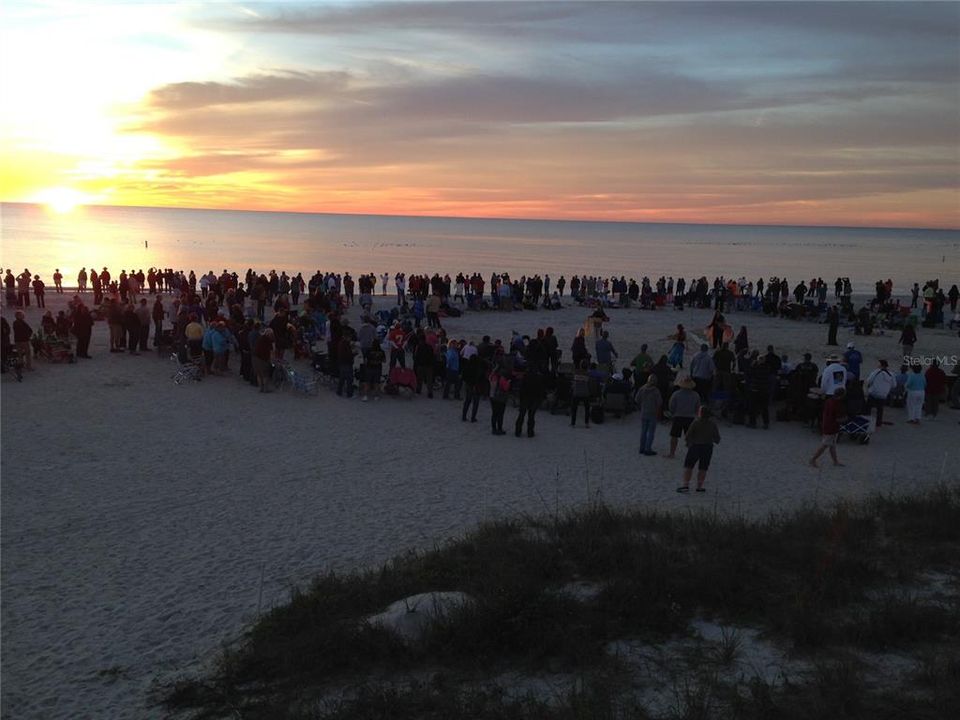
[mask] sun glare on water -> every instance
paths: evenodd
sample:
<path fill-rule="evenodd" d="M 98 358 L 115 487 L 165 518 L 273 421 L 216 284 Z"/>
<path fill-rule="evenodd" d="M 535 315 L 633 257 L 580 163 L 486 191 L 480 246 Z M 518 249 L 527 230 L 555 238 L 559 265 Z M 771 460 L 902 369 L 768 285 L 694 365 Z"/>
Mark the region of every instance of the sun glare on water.
<path fill-rule="evenodd" d="M 59 214 L 65 214 L 70 212 L 79 206 L 88 203 L 91 198 L 84 193 L 70 188 L 57 187 L 59 188 L 50 188 L 42 191 L 33 196 L 32 201 L 36 203 L 44 205 L 51 210 Z"/>

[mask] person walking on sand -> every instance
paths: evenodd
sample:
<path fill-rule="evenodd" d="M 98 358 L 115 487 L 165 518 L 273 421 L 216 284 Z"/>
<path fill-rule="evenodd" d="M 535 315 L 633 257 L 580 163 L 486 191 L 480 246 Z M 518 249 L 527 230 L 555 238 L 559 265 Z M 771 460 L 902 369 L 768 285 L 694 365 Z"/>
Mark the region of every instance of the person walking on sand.
<path fill-rule="evenodd" d="M 506 374 L 502 374 L 500 365 L 496 365 L 489 377 L 491 413 L 491 430 L 493 435 L 504 435 L 503 420 L 510 389 L 510 379 Z"/>
<path fill-rule="evenodd" d="M 589 364 L 588 360 L 582 360 L 579 365 L 575 368 L 571 383 L 571 391 L 570 426 L 575 428 L 578 408 L 581 404 L 584 409 L 584 424 L 587 429 L 590 425 L 590 378 L 588 374 Z"/>
<path fill-rule="evenodd" d="M 680 437 L 685 434 L 696 417 L 701 406 L 700 397 L 694 389 L 696 385 L 691 377 L 685 377 L 677 383 L 677 389 L 671 396 L 668 403 L 668 407 L 672 420 L 672 424 L 670 432 L 670 451 L 666 458 L 672 460 L 675 456 L 676 450 Z"/>
<path fill-rule="evenodd" d="M 683 481 L 681 486 L 677 488 L 677 492 L 684 493 L 689 492 L 689 488 L 694 465 L 698 467 L 696 492 L 705 492 L 704 484 L 711 460 L 714 446 L 720 442 L 720 435 L 718 426 L 712 418 L 712 413 L 708 407 L 702 406 L 699 411 L 699 415 L 690 425 L 687 431 L 685 441 L 688 449 L 684 461 Z"/>
<path fill-rule="evenodd" d="M 657 454 L 652 448 L 656 427 L 663 403 L 662 395 L 658 387 L 656 375 L 650 373 L 644 385 L 636 392 L 636 402 L 640 412 L 641 426 L 641 433 L 640 454 L 646 456 L 656 456 Z"/>
<path fill-rule="evenodd" d="M 824 452 L 829 451 L 834 466 L 844 466 L 838 459 L 836 449 L 837 438 L 840 430 L 840 421 L 846 417 L 845 402 L 845 392 L 844 388 L 838 388 L 834 394 L 825 401 L 823 408 L 821 427 L 821 444 L 809 462 L 812 467 L 819 467 L 817 462 Z"/>

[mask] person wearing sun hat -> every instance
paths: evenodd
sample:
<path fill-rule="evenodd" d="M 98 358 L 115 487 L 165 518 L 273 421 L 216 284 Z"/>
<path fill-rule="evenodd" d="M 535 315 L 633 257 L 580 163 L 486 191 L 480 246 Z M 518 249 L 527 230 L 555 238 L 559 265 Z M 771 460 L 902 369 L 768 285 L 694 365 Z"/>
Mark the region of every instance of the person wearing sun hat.
<path fill-rule="evenodd" d="M 679 439 L 685 434 L 699 411 L 701 403 L 700 397 L 694 389 L 696 385 L 691 376 L 685 375 L 676 384 L 678 388 L 671 396 L 667 405 L 672 418 L 670 451 L 666 457 L 670 459 L 674 458 Z"/>

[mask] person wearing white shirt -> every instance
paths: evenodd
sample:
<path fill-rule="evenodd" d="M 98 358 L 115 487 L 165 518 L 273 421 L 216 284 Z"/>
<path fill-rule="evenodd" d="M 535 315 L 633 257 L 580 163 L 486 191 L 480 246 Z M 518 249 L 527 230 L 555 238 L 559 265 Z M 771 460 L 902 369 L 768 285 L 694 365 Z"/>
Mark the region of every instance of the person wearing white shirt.
<path fill-rule="evenodd" d="M 880 366 L 869 375 L 866 382 L 868 401 L 868 407 L 877 407 L 876 428 L 879 429 L 883 424 L 883 413 L 890 394 L 896 385 L 896 380 L 888 368 L 887 360 L 879 360 Z"/>
<path fill-rule="evenodd" d="M 834 395 L 837 389 L 845 388 L 849 376 L 848 372 L 838 356 L 834 355 L 827 358 L 828 363 L 822 373 L 820 380 L 820 387 L 825 397 L 830 397 Z"/>

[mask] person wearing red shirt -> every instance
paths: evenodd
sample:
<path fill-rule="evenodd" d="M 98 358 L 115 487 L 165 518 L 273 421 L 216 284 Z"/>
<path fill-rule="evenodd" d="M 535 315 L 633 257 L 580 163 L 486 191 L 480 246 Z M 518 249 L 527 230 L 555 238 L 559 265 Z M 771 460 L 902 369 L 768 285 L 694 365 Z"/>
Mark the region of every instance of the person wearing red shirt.
<path fill-rule="evenodd" d="M 825 451 L 829 451 L 834 466 L 843 466 L 838 459 L 836 451 L 836 443 L 840 428 L 840 421 L 846 417 L 845 400 L 845 390 L 840 388 L 831 396 L 826 399 L 823 409 L 821 430 L 822 436 L 821 444 L 809 463 L 812 467 L 818 467 L 817 461 Z"/>
<path fill-rule="evenodd" d="M 939 367 L 939 362 L 934 358 L 932 363 L 925 373 L 926 382 L 925 399 L 926 413 L 933 418 L 937 417 L 940 402 L 944 399 L 946 392 L 946 375 L 943 370 Z"/>

